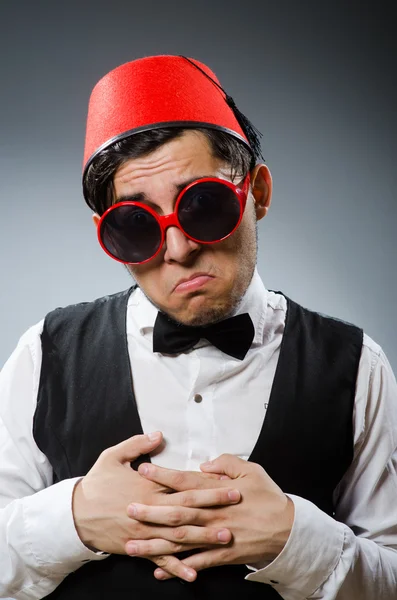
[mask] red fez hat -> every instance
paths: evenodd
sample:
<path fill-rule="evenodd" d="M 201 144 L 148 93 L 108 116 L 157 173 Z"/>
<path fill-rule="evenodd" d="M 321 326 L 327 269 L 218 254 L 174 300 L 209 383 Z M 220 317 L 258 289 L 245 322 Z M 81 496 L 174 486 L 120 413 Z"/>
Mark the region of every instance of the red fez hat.
<path fill-rule="evenodd" d="M 88 167 L 99 152 L 115 142 L 140 132 L 170 126 L 191 128 L 202 127 L 224 131 L 243 142 L 253 152 L 245 132 L 235 114 L 241 115 L 237 110 L 231 97 L 227 96 L 215 75 L 207 66 L 196 60 L 179 56 L 160 55 L 138 59 L 121 65 L 104 76 L 95 86 L 90 97 L 88 112 L 83 167 L 83 179 Z"/>

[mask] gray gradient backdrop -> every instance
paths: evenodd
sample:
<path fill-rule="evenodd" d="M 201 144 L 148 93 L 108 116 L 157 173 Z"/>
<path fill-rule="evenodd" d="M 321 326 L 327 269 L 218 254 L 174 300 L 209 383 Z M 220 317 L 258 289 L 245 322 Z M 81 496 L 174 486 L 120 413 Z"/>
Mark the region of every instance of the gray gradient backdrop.
<path fill-rule="evenodd" d="M 271 1 L 183 2 L 102 0 L 53 2 L 0 0 L 0 119 L 1 123 L 0 150 L 0 258 L 1 280 L 0 309 L 0 368 L 25 330 L 57 306 L 90 299 L 128 287 L 131 282 L 123 268 L 106 256 L 97 243 L 90 213 L 83 200 L 80 182 L 86 111 L 89 94 L 97 80 L 115 66 L 138 57 L 162 53 L 187 54 L 210 65 L 239 106 L 263 133 L 263 152 L 274 178 L 273 206 L 268 217 L 260 223 L 259 271 L 267 287 L 280 290 L 307 307 L 356 323 L 383 346 L 393 367 L 397 370 L 396 267 L 396 42 L 391 2 Z"/>

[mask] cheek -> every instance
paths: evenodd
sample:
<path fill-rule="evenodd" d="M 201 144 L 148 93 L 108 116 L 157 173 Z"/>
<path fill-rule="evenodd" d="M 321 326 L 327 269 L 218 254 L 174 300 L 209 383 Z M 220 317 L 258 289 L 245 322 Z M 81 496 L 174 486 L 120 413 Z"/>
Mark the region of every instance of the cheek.
<path fill-rule="evenodd" d="M 225 244 L 223 249 L 228 258 L 235 263 L 237 268 L 240 265 L 244 265 L 252 260 L 253 254 L 256 255 L 256 221 L 253 219 L 251 214 L 246 214 L 240 225 L 234 234 L 225 240 L 220 244 Z"/>
<path fill-rule="evenodd" d="M 147 262 L 140 265 L 127 265 L 127 268 L 130 274 L 137 282 L 142 281 L 150 280 L 159 276 L 160 269 L 163 263 L 163 254 L 161 251 L 155 258 Z"/>
<path fill-rule="evenodd" d="M 146 264 L 138 266 L 127 266 L 129 272 L 143 292 L 154 300 L 159 299 L 166 294 L 167 286 L 166 284 L 167 280 L 167 276 L 163 272 L 164 263 L 163 263 L 162 258 L 157 257 Z"/>

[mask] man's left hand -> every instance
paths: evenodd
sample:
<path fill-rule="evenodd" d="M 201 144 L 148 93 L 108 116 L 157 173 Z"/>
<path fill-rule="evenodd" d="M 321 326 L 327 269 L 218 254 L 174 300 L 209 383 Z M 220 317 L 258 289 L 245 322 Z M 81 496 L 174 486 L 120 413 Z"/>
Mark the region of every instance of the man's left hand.
<path fill-rule="evenodd" d="M 210 567 L 228 564 L 253 564 L 264 561 L 272 561 L 281 552 L 287 541 L 292 527 L 294 516 L 294 508 L 292 502 L 259 465 L 225 453 L 209 463 L 205 463 L 200 466 L 202 473 L 170 470 L 146 463 L 139 467 L 140 474 L 154 482 L 176 490 L 175 494 L 170 494 L 170 501 L 174 505 L 178 493 L 190 490 L 211 488 L 223 484 L 228 487 L 233 479 L 233 487 L 241 492 L 241 502 L 231 505 L 183 510 L 177 505 L 158 506 L 136 505 L 134 519 L 140 521 L 179 527 L 182 535 L 185 525 L 195 525 L 201 527 L 229 529 L 232 533 L 232 539 L 227 545 L 207 548 L 184 559 L 183 564 L 197 572 Z M 157 579 L 168 579 L 173 576 L 162 569 L 156 569 L 154 574 Z M 209 473 L 224 476 L 224 481 L 207 479 Z M 191 504 L 184 503 L 185 507 L 194 506 L 194 491 Z M 189 544 L 190 540 L 184 537 L 183 544 Z M 135 540 L 135 544 L 139 545 L 139 541 Z M 146 544 L 142 540 L 142 548 Z"/>

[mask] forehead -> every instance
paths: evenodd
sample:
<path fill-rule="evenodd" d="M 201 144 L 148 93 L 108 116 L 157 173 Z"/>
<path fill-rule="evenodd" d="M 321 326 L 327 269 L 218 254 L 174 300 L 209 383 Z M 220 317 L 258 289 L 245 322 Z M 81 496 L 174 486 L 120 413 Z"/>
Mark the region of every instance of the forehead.
<path fill-rule="evenodd" d="M 151 184 L 155 185 L 158 182 L 173 182 L 175 185 L 191 177 L 215 174 L 225 171 L 225 164 L 219 159 L 214 157 L 209 141 L 202 132 L 188 131 L 179 137 L 167 142 L 148 154 L 135 158 L 127 158 L 116 171 L 113 179 L 114 189 L 117 195 L 124 192 L 128 188 Z"/>

